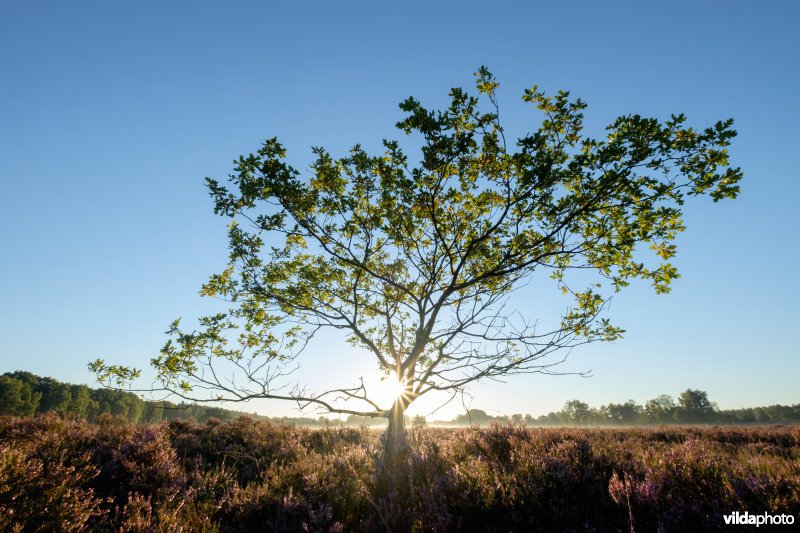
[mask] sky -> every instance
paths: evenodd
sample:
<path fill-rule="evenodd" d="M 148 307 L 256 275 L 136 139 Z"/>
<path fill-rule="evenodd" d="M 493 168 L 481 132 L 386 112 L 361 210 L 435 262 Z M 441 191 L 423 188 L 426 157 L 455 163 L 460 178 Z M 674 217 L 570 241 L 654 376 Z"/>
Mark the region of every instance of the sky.
<path fill-rule="evenodd" d="M 256 150 L 266 137 L 279 136 L 294 167 L 307 170 L 313 146 L 323 146 L 337 156 L 356 143 L 377 152 L 382 138 L 401 138 L 394 125 L 403 115 L 396 105 L 411 94 L 428 107 L 444 106 L 451 86 L 471 87 L 477 67 L 486 64 L 502 84 L 498 95 L 506 132 L 516 138 L 537 127 L 540 116 L 519 97 L 534 84 L 551 93 L 563 88 L 587 102 L 585 129 L 596 137 L 618 115 L 637 113 L 663 119 L 682 112 L 696 128 L 733 116 L 739 134 L 730 148 L 732 163 L 744 170 L 740 198 L 715 204 L 705 199 L 687 204 L 676 264 L 682 276 L 665 297 L 636 282 L 613 300 L 606 316 L 626 329 L 624 340 L 574 349 L 561 371 L 591 371 L 591 377 L 526 375 L 473 386 L 467 405 L 493 414 L 546 413 L 575 398 L 596 406 L 701 388 L 722 408 L 798 403 L 800 370 L 797 200 L 800 196 L 797 156 L 800 33 L 795 30 L 800 10 L 796 2 L 336 2 L 74 2 L 2 2 L 0 13 L 0 372 L 24 370 L 69 382 L 96 385 L 86 363 L 96 358 L 146 368 L 166 339 L 164 332 L 173 318 L 202 316 L 218 305 L 197 295 L 203 281 L 226 266 L 226 220 L 214 215 L 203 177 L 226 178 L 237 156 Z M 311 387 L 350 382 L 356 374 L 375 379 L 375 364 L 331 335 L 320 350 L 305 355 L 296 377 Z M 232 408 L 275 416 L 296 414 L 293 403 L 253 402 Z M 532 304 L 532 292 L 514 297 L 521 313 L 561 313 Z M 464 409 L 460 401 L 443 407 L 432 418 L 451 418 Z M 439 398 L 412 406 L 412 413 L 429 414 Z"/>

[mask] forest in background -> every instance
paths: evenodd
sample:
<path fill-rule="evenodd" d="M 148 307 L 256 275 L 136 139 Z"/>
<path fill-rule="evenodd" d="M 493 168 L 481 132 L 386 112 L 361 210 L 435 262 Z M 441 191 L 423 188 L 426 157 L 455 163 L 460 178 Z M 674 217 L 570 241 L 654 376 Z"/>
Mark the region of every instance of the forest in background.
<path fill-rule="evenodd" d="M 409 422 L 413 425 L 445 426 L 452 425 L 487 425 L 491 423 L 511 423 L 529 426 L 655 425 L 666 424 L 735 424 L 800 423 L 800 404 L 731 409 L 721 409 L 709 399 L 705 391 L 688 389 L 675 398 L 662 394 L 640 405 L 631 400 L 621 404 L 610 403 L 596 408 L 578 400 L 571 400 L 559 411 L 536 417 L 529 414 L 514 414 L 510 416 L 491 416 L 481 409 L 471 409 L 449 421 L 428 422 L 422 417 L 410 417 Z M 93 422 L 103 415 L 120 417 L 131 423 L 156 423 L 166 420 L 191 418 L 200 422 L 212 419 L 229 421 L 243 414 L 257 418 L 268 418 L 259 415 L 212 406 L 164 401 L 147 401 L 132 393 L 103 388 L 94 389 L 87 386 L 64 383 L 49 377 L 41 377 L 28 372 L 18 371 L 0 375 L 0 415 L 25 417 L 50 412 L 73 416 Z M 289 417 L 269 418 L 272 422 L 314 427 L 343 423 L 348 426 L 371 425 L 385 425 L 385 420 L 352 415 L 343 421 L 321 417 Z"/>
<path fill-rule="evenodd" d="M 132 423 L 156 423 L 166 420 L 191 418 L 203 422 L 213 418 L 223 421 L 231 420 L 243 414 L 261 419 L 258 415 L 225 409 L 220 407 L 162 401 L 147 401 L 132 393 L 103 388 L 91 388 L 87 386 L 65 383 L 49 377 L 41 377 L 28 372 L 17 371 L 0 375 L 0 415 L 26 417 L 49 412 L 72 416 L 95 423 L 103 414 L 121 418 Z"/>

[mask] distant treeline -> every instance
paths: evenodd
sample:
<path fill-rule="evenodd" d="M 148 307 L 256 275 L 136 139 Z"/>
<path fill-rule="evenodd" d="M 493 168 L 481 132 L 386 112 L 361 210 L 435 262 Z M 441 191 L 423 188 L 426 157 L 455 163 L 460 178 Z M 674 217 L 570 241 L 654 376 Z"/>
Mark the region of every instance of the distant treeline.
<path fill-rule="evenodd" d="M 529 414 L 514 414 L 510 416 L 491 416 L 481 409 L 471 409 L 450 421 L 440 421 L 429 423 L 436 426 L 487 425 L 492 422 L 519 424 L 529 426 L 586 426 L 611 425 L 799 423 L 800 419 L 800 404 L 721 410 L 708 397 L 705 391 L 688 389 L 675 398 L 662 394 L 640 405 L 631 400 L 621 404 L 610 403 L 596 408 L 578 400 L 571 400 L 559 411 L 536 417 Z M 163 420 L 191 418 L 202 423 L 211 418 L 229 422 L 242 412 L 212 406 L 144 400 L 132 393 L 65 383 L 51 378 L 38 376 L 28 372 L 18 371 L 0 375 L 0 414 L 23 417 L 52 411 L 61 414 L 69 414 L 92 422 L 104 414 L 122 418 L 133 423 L 157 423 Z M 341 420 L 317 417 L 289 417 L 269 418 L 273 423 L 313 427 L 342 424 Z M 348 426 L 373 425 L 386 426 L 386 419 L 351 415 L 343 423 Z M 428 424 L 422 416 L 407 418 L 407 423 L 413 426 Z M 256 418 L 268 418 L 256 415 L 247 414 Z"/>
<path fill-rule="evenodd" d="M 573 426 L 628 425 L 693 424 L 743 424 L 766 423 L 800 423 L 800 404 L 722 410 L 713 402 L 709 400 L 707 392 L 701 390 L 687 389 L 676 398 L 663 394 L 645 402 L 644 406 L 631 400 L 621 404 L 611 403 L 594 408 L 578 400 L 568 401 L 561 410 L 537 417 L 526 414 L 515 414 L 510 417 L 503 416 L 493 417 L 478 409 L 472 409 L 446 424 L 460 425 L 469 424 L 485 425 L 491 422 L 512 422 L 529 426 Z"/>
<path fill-rule="evenodd" d="M 122 418 L 133 423 L 157 423 L 164 420 L 192 418 L 198 421 L 205 421 L 212 418 L 227 421 L 237 417 L 243 413 L 212 406 L 180 404 L 165 401 L 146 401 L 132 393 L 100 388 L 94 389 L 87 386 L 64 383 L 49 377 L 41 377 L 28 372 L 18 371 L 0 375 L 0 415 L 7 415 L 23 417 L 52 411 L 60 414 L 71 415 L 93 422 L 101 415 L 109 415 Z"/>

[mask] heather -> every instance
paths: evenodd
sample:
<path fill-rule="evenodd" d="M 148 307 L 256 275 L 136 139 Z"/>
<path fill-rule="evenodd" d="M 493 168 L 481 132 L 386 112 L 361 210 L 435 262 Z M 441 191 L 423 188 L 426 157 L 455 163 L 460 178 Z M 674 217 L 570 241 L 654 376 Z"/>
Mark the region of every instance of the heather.
<path fill-rule="evenodd" d="M 800 511 L 800 427 L 731 428 L 537 429 L 510 424 L 456 429 L 416 428 L 408 433 L 408 449 L 391 468 L 384 461 L 379 431 L 341 427 L 312 430 L 241 417 L 227 423 L 175 420 L 154 425 L 136 425 L 105 416 L 96 423 L 51 414 L 24 419 L 0 416 L 0 529 L 7 531 L 250 531 L 367 531 L 376 530 L 597 531 L 713 530 L 723 528 L 722 514 L 734 511 L 793 513 Z"/>

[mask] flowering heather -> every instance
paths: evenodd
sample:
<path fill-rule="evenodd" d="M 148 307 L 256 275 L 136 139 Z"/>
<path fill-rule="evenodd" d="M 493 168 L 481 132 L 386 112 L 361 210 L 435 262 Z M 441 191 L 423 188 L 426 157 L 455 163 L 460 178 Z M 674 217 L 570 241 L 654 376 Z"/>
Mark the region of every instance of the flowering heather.
<path fill-rule="evenodd" d="M 775 426 L 770 428 L 534 429 L 511 425 L 458 429 L 417 428 L 410 432 L 408 450 L 391 469 L 385 466 L 379 432 L 351 428 L 305 429 L 240 418 L 228 423 L 212 420 L 203 425 L 175 420 L 157 425 L 135 425 L 102 417 L 97 425 L 47 414 L 31 419 L 0 417 L 0 531 L 384 531 L 428 531 L 475 530 L 498 531 L 655 531 L 724 529 L 723 515 L 734 512 L 800 514 L 800 428 Z"/>

